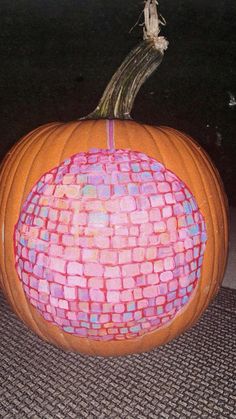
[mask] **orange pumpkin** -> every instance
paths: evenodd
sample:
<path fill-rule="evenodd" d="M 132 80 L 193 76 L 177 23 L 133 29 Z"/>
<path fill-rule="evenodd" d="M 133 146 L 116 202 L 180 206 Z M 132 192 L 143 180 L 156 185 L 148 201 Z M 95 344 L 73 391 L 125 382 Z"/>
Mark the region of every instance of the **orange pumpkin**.
<path fill-rule="evenodd" d="M 52 123 L 38 128 L 20 140 L 7 155 L 1 167 L 0 178 L 1 211 L 0 215 L 1 235 L 0 267 L 2 289 L 17 315 L 36 333 L 45 340 L 65 349 L 92 355 L 113 356 L 146 351 L 169 341 L 193 325 L 202 314 L 218 290 L 224 274 L 228 246 L 227 203 L 219 175 L 205 152 L 189 137 L 171 128 L 143 125 L 129 119 L 129 112 L 139 87 L 161 60 L 166 45 L 164 40 L 148 32 L 148 20 L 145 41 L 131 52 L 110 83 L 97 109 L 87 119 L 66 123 Z M 155 13 L 155 2 L 147 2 L 149 13 Z M 133 62 L 138 59 L 139 69 Z"/>

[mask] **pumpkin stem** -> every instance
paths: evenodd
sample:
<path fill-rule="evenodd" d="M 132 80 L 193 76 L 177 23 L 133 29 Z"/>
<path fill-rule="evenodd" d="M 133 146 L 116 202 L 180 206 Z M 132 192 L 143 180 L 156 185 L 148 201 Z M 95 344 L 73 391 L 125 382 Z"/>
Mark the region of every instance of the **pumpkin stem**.
<path fill-rule="evenodd" d="M 131 119 L 130 115 L 135 98 L 143 83 L 145 82 L 161 63 L 164 53 L 168 46 L 168 42 L 163 36 L 159 37 L 160 28 L 160 24 L 165 24 L 164 19 L 158 17 L 156 0 L 149 0 L 145 1 L 144 16 L 143 41 L 132 50 L 128 55 L 115 73 L 107 86 L 99 103 L 95 110 L 84 119 L 98 119 L 102 118 L 111 119 Z"/>

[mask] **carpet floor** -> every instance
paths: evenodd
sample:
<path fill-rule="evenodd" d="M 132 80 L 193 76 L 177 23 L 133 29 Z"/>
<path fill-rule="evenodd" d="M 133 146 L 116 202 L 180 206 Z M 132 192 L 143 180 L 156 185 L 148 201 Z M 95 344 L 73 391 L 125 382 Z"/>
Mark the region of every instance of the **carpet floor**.
<path fill-rule="evenodd" d="M 0 292 L 0 417 L 6 419 L 41 418 L 45 419 L 64 418 L 128 419 L 191 418 L 225 418 L 236 419 L 236 290 L 221 288 L 217 297 L 197 324 L 189 331 L 174 341 L 149 353 L 118 358 L 93 358 L 71 353 L 66 353 L 42 341 L 25 327 L 12 312 Z"/>

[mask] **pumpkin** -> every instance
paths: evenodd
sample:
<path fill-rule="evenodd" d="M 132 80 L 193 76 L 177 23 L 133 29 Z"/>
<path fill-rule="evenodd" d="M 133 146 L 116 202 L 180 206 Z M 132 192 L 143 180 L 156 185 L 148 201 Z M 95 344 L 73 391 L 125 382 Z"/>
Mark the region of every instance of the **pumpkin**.
<path fill-rule="evenodd" d="M 62 348 L 90 355 L 115 356 L 146 351 L 170 341 L 189 328 L 197 321 L 219 289 L 223 277 L 227 255 L 228 234 L 227 219 L 227 203 L 219 174 L 202 148 L 187 135 L 167 127 L 155 127 L 137 123 L 129 118 L 133 101 L 141 85 L 160 63 L 167 45 L 164 38 L 158 36 L 159 28 L 155 1 L 148 0 L 145 7 L 145 22 L 144 41 L 130 53 L 113 77 L 95 111 L 86 118 L 68 123 L 51 123 L 38 128 L 21 139 L 8 154 L 1 166 L 0 179 L 1 211 L 0 215 L 1 235 L 0 265 L 2 289 L 16 313 L 29 328 L 45 340 Z"/>

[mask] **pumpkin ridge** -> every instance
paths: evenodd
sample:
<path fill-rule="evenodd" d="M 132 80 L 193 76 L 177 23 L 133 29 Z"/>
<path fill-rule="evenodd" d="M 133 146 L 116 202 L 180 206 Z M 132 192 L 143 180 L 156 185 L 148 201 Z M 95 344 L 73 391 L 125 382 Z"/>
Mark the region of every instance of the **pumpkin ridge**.
<path fill-rule="evenodd" d="M 205 181 L 200 170 L 199 171 L 199 166 L 196 164 L 195 159 L 187 141 L 184 141 L 184 139 L 180 138 L 182 144 L 187 151 L 190 155 L 192 159 L 192 161 L 201 180 L 201 182 L 204 188 L 205 194 L 206 196 L 207 194 L 206 188 L 205 184 Z M 198 287 L 198 289 L 199 293 L 197 297 L 196 305 L 199 310 L 199 301 L 201 301 L 202 292 L 202 288 L 199 282 Z M 191 322 L 195 322 L 199 316 L 199 313 L 197 316 L 195 311 L 194 313 L 193 311 L 193 315 L 192 319 L 190 319 L 187 328 Z M 200 210 L 201 212 L 201 204 L 199 201 L 198 204 Z M 190 173 L 187 177 L 191 177 Z M 202 271 L 201 273 L 201 280 L 202 278 Z M 177 151 L 177 146 L 176 149 Z M 210 293 L 210 288 L 209 291 Z M 202 312 L 202 307 L 201 310 Z"/>
<path fill-rule="evenodd" d="M 161 149 L 161 148 L 158 143 L 155 139 L 152 133 L 149 129 L 149 126 L 145 124 L 144 123 L 143 127 L 146 131 L 149 137 L 152 141 L 154 145 L 155 149 L 156 147 L 158 151 L 158 153 L 160 156 L 160 158 L 163 163 L 166 167 L 165 160 L 162 150 Z M 159 128 L 156 129 L 159 130 Z"/>
<path fill-rule="evenodd" d="M 211 247 L 211 251 L 213 254 L 212 259 L 214 263 L 212 267 L 212 276 L 215 277 L 215 272 L 219 271 L 218 266 L 218 258 L 215 257 L 216 242 L 215 237 L 215 233 L 212 237 L 213 242 L 213 246 Z M 205 179 L 202 175 L 202 170 L 196 165 L 191 148 L 188 151 L 192 157 L 192 159 L 194 163 L 197 168 L 198 174 L 205 191 L 205 196 L 209 197 L 207 184 Z M 211 293 L 214 292 L 215 294 L 215 283 L 212 281 L 209 287 L 209 289 L 207 295 L 207 300 L 208 302 L 209 296 L 213 294 Z M 213 213 L 212 208 L 213 208 L 211 199 L 208 199 L 207 202 L 211 214 Z M 211 179 L 214 183 L 215 188 L 217 189 L 215 181 L 215 178 L 214 173 L 209 173 L 209 175 Z M 185 147 L 186 149 L 187 147 L 187 141 L 183 138 L 181 138 Z M 211 219 L 207 222 L 211 223 L 211 230 L 214 231 L 214 227 Z M 206 165 L 206 159 L 202 160 L 202 164 Z M 201 307 L 201 311 L 202 311 L 206 308 L 204 305 Z M 199 203 L 199 208 L 201 208 L 201 203 Z M 209 169 L 211 168 L 210 166 Z"/>
<path fill-rule="evenodd" d="M 1 163 L 0 168 L 0 180 L 1 182 L 3 178 L 8 176 L 4 174 L 8 171 L 9 173 L 11 170 L 11 166 L 14 165 L 17 159 L 21 153 L 24 148 L 26 147 L 27 143 L 31 141 L 31 138 L 34 133 L 38 132 L 38 134 L 36 138 L 40 135 L 41 135 L 41 131 L 42 127 L 40 127 L 36 129 L 27 134 L 26 136 L 21 138 L 12 148 L 7 154 Z"/>
<path fill-rule="evenodd" d="M 9 190 L 7 202 L 6 200 L 6 209 L 9 205 L 9 200 L 12 194 L 12 187 L 14 183 L 14 179 L 21 162 L 20 158 L 17 165 L 16 164 L 14 175 L 13 175 Z M 21 148 L 23 149 L 26 148 L 25 154 L 30 149 L 32 138 L 30 135 L 29 142 L 26 143 L 28 144 L 23 143 L 23 145 L 26 146 Z M 14 303 L 14 307 L 18 307 L 17 302 L 15 299 L 15 294 L 11 292 L 11 287 L 10 290 L 10 294 L 12 299 Z M 4 247 L 4 257 L 6 258 L 7 256 L 5 252 L 6 251 L 6 247 Z M 41 135 L 37 136 L 37 140 L 40 141 L 41 139 Z M 39 329 L 36 323 L 35 325 L 38 331 Z M 16 156 L 19 157 L 19 154 Z M 28 302 L 27 300 L 27 304 L 29 304 Z M 22 153 L 22 149 L 21 152 L 20 154 Z M 27 145 L 29 147 L 26 147 Z M 17 157 L 16 160 L 17 162 Z M 22 198 L 23 200 L 23 195 Z M 4 224 L 5 226 L 5 221 Z M 49 133 L 48 135 L 50 135 Z M 29 175 L 29 172 L 28 173 Z"/>
<path fill-rule="evenodd" d="M 171 144 L 170 147 L 171 148 L 172 146 L 175 150 L 176 154 L 177 154 L 179 159 L 182 163 L 182 165 L 185 169 L 186 173 L 188 173 L 188 176 L 186 177 L 190 178 L 191 176 L 191 174 L 189 172 L 185 163 L 185 161 L 182 156 L 174 141 L 171 141 L 171 140 L 167 132 L 163 129 L 158 127 L 158 130 L 167 138 L 169 143 Z M 200 284 L 198 283 L 194 293 L 195 294 L 190 297 L 192 297 L 191 300 L 193 300 L 193 298 L 195 295 L 195 300 L 194 302 L 197 307 L 198 305 L 198 303 L 201 296 L 201 293 Z M 192 321 L 191 317 L 186 324 L 184 328 L 185 329 L 187 329 L 191 323 Z M 197 201 L 200 212 L 201 211 L 200 207 L 198 202 Z M 187 307 L 183 307 L 182 310 L 182 312 L 185 308 L 185 311 Z M 195 313 L 193 313 L 193 318 L 195 318 Z M 187 186 L 191 191 L 191 189 L 188 184 Z M 193 303 L 192 301 L 191 302 L 190 300 L 188 304 Z M 202 268 L 201 270 L 201 277 L 202 275 Z M 195 198 L 195 192 L 193 195 L 194 195 Z M 188 150 L 189 152 L 189 148 L 188 146 Z M 165 162 L 165 157 L 164 160 Z"/>
<path fill-rule="evenodd" d="M 56 131 L 61 129 L 61 124 L 58 128 L 58 126 L 54 127 L 53 131 L 50 130 L 50 131 L 44 140 L 42 142 L 42 136 L 40 136 L 40 139 L 41 143 L 39 147 L 33 157 L 33 158 L 28 166 L 29 168 L 26 178 L 24 180 L 24 185 L 21 203 L 20 206 L 22 209 L 22 205 L 24 198 L 24 197 L 29 179 L 30 173 L 32 169 L 32 168 L 37 160 L 40 153 L 44 148 L 45 144 L 47 143 L 49 138 L 56 133 Z M 34 146 L 36 146 L 36 143 L 34 143 Z"/>
<path fill-rule="evenodd" d="M 57 165 L 59 166 L 63 160 L 63 155 L 67 145 L 70 140 L 73 136 L 77 129 L 79 129 L 80 125 L 81 125 L 82 121 L 75 121 L 75 125 L 71 131 L 69 135 L 70 136 L 65 135 L 65 139 L 60 151 L 60 152 L 58 155 L 58 161 Z M 64 133 L 68 131 L 67 130 L 69 127 L 71 123 L 67 123 L 69 124 L 65 124 L 64 129 Z M 63 135 L 63 130 L 59 133 L 62 135 Z"/>
<path fill-rule="evenodd" d="M 201 155 L 203 159 L 205 164 L 210 166 L 211 172 L 211 176 L 214 182 L 215 186 L 216 189 L 219 195 L 223 192 L 223 197 L 224 199 L 219 202 L 221 209 L 221 213 L 223 217 L 224 221 L 224 226 L 227 226 L 228 206 L 228 201 L 223 189 L 224 186 L 221 178 L 218 171 L 213 164 L 213 163 L 209 158 L 205 150 L 200 147 L 197 146 L 197 143 L 194 142 L 195 147 Z M 224 252 L 227 253 L 228 243 L 228 231 L 227 228 L 225 233 L 224 248 Z M 180 134 L 183 138 L 184 140 L 184 134 L 180 132 Z"/>
<path fill-rule="evenodd" d="M 32 140 L 32 136 L 34 132 L 37 132 L 37 139 L 40 135 L 40 129 L 43 127 L 39 127 L 28 134 L 24 137 L 13 147 L 13 151 L 10 155 L 8 161 L 8 158 L 4 159 L 4 164 L 5 165 L 1 164 L 0 169 L 1 178 L 0 176 L 1 183 L 5 177 L 9 183 L 9 178 L 8 173 L 11 173 L 12 169 L 12 166 L 15 167 L 14 175 L 13 175 L 9 185 L 8 186 L 8 194 L 3 190 L 3 197 L 6 195 L 5 203 L 5 207 L 4 204 L 3 198 L 1 200 L 1 204 L 4 210 L 2 214 L 6 214 L 6 209 L 8 206 L 8 202 L 10 198 L 11 194 L 10 194 L 15 175 L 16 172 L 20 163 L 20 159 L 19 156 L 25 148 L 27 152 L 27 150 L 31 147 L 27 147 Z M 5 215 L 3 221 L 4 234 L 0 233 L 5 237 L 5 230 L 6 226 L 5 219 Z M 4 258 L 6 258 L 5 250 L 4 246 Z M 7 183 L 4 181 L 4 185 L 6 188 Z M 10 295 L 12 290 L 8 290 Z M 7 278 L 6 270 L 5 275 Z M 5 269 L 5 265 L 3 263 L 4 267 Z M 7 286 L 8 284 L 4 286 Z M 0 216 L 1 217 L 1 213 Z"/>

